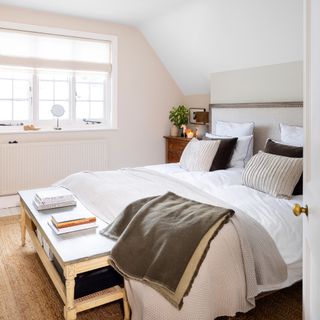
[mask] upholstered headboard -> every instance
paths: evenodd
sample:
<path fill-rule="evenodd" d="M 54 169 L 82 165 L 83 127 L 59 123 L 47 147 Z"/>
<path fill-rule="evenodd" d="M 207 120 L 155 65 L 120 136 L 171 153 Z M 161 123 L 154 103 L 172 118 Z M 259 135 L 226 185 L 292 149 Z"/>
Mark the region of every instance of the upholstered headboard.
<path fill-rule="evenodd" d="M 247 122 L 251 121 L 255 122 L 254 141 L 254 153 L 264 149 L 265 142 L 269 137 L 273 139 L 280 140 L 280 133 L 279 124 L 282 123 L 302 126 L 303 122 L 303 103 L 299 101 L 295 101 L 293 102 L 278 102 L 256 103 L 209 104 L 209 110 L 210 114 L 209 118 L 210 124 L 210 132 L 215 132 L 215 121 L 219 120 L 224 121 L 243 122 Z"/>

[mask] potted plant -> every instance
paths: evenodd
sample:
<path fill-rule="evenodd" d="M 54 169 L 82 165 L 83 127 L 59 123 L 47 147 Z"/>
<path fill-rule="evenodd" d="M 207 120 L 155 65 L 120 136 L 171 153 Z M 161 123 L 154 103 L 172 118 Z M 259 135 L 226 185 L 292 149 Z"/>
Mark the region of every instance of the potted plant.
<path fill-rule="evenodd" d="M 189 110 L 186 106 L 182 105 L 177 106 L 179 107 L 173 106 L 170 112 L 169 113 L 169 119 L 172 123 L 173 125 L 171 129 L 171 136 L 178 136 L 179 129 L 180 129 L 182 125 L 186 125 L 188 124 L 189 116 Z"/>

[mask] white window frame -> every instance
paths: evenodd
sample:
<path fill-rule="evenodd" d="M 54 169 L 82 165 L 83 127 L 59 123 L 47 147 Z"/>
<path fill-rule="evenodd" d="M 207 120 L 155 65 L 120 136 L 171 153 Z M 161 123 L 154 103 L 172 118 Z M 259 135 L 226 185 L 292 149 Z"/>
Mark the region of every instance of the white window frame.
<path fill-rule="evenodd" d="M 104 102 L 104 106 L 103 111 L 104 116 L 103 120 L 105 125 L 108 125 L 108 118 L 109 120 L 108 114 L 110 114 L 110 105 L 112 98 L 112 96 L 110 96 L 110 92 L 107 91 L 110 90 L 110 86 L 108 82 L 109 81 L 111 80 L 110 77 L 106 77 L 103 83 L 103 91 L 104 99 L 100 102 Z M 76 78 L 77 74 L 75 72 L 72 76 L 72 81 L 73 91 L 75 94 L 72 98 L 73 98 L 72 105 L 74 106 L 72 111 L 73 113 L 73 117 L 75 122 L 83 122 L 83 120 L 81 119 L 77 119 L 76 116 L 76 104 L 77 100 L 76 96 Z M 90 116 L 90 120 L 97 121 L 101 121 L 101 119 L 97 119 Z M 94 82 L 89 81 L 87 82 L 82 82 L 90 85 L 90 84 Z M 84 100 L 88 102 L 92 101 L 90 98 L 89 100 Z M 106 97 L 110 97 L 107 100 Z M 83 100 L 79 100 L 80 103 Z M 101 101 L 96 101 L 99 102 Z"/>
<path fill-rule="evenodd" d="M 110 92 L 106 92 L 106 96 L 110 95 L 110 99 L 107 99 L 106 104 L 107 104 L 105 109 L 106 115 L 105 121 L 101 126 L 80 124 L 81 123 L 75 121 L 74 128 L 69 124 L 63 121 L 67 127 L 65 131 L 78 131 L 91 129 L 101 129 L 105 130 L 112 129 L 110 130 L 118 129 L 118 99 L 117 95 L 118 91 L 118 41 L 117 36 L 113 35 L 95 33 L 72 30 L 60 28 L 56 28 L 41 26 L 0 21 L 0 28 L 41 33 L 45 33 L 55 35 L 74 37 L 85 38 L 106 41 L 111 41 L 111 62 L 112 66 L 111 77 L 106 81 L 111 81 L 109 88 Z M 35 87 L 37 79 L 34 77 L 32 85 L 33 89 L 32 103 L 38 101 L 37 92 L 35 94 Z M 32 118 L 36 121 L 38 119 L 37 108 L 31 107 Z M 71 96 L 70 101 L 76 98 Z M 3 128 L 0 133 L 6 130 Z M 71 102 L 74 105 L 75 100 Z M 75 112 L 74 110 L 70 110 L 70 112 Z M 10 129 L 11 133 L 14 130 Z M 16 129 L 16 131 L 22 131 L 17 129 Z M 52 121 L 50 121 L 51 125 Z"/>
<path fill-rule="evenodd" d="M 30 82 L 29 83 L 29 98 L 27 99 L 14 99 L 14 96 L 13 83 L 15 80 L 19 81 L 20 79 L 15 79 L 11 77 L 2 77 L 0 74 L 0 79 L 12 81 L 12 98 L 10 99 L 0 99 L 0 101 L 4 100 L 9 101 L 11 101 L 12 105 L 12 113 L 14 110 L 14 101 L 29 101 L 28 112 L 29 119 L 15 120 L 16 119 L 8 120 L 0 120 L 1 123 L 6 124 L 15 124 L 22 123 L 26 121 L 29 121 L 33 116 L 33 103 L 32 105 L 33 96 L 32 91 L 33 93 L 33 80 L 32 71 L 28 72 L 27 70 L 27 72 L 31 76 L 25 79 L 21 79 Z"/>
<path fill-rule="evenodd" d="M 42 71 L 43 70 L 34 70 L 33 77 L 33 93 L 34 97 L 33 104 L 34 115 L 33 120 L 36 124 L 40 126 L 45 125 L 43 126 L 48 126 L 52 123 L 52 119 L 41 120 L 39 119 L 40 107 L 40 99 L 39 90 L 40 86 L 39 75 Z M 75 124 L 72 117 L 72 95 L 71 82 L 72 81 L 68 80 L 69 84 L 69 100 L 68 98 L 69 106 L 69 118 L 67 119 L 60 119 L 60 124 L 66 125 L 67 126 L 71 126 Z M 46 73 L 50 73 L 50 70 L 45 70 Z M 67 71 L 65 71 L 65 73 L 70 73 Z M 53 80 L 54 82 L 57 80 Z"/>

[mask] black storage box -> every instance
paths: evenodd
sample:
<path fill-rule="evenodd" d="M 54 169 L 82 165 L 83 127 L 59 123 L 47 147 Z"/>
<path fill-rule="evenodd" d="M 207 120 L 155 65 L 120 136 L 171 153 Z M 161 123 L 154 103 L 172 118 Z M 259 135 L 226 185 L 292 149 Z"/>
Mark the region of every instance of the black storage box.
<path fill-rule="evenodd" d="M 110 266 L 105 267 L 90 271 L 79 274 L 77 276 L 75 279 L 75 290 L 74 297 L 75 299 L 100 291 L 112 287 L 116 285 L 123 287 L 124 282 L 122 276 L 117 272 Z M 65 282 L 65 278 L 63 274 L 63 270 L 54 256 L 53 263 L 59 274 L 63 282 Z"/>

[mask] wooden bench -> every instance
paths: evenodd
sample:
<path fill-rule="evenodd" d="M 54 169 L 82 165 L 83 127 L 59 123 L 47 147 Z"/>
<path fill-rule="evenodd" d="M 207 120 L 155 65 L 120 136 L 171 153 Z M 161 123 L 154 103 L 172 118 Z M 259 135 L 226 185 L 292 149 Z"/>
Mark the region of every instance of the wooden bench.
<path fill-rule="evenodd" d="M 75 320 L 79 312 L 118 300 L 123 300 L 124 320 L 130 320 L 130 308 L 126 296 L 125 289 L 117 285 L 77 299 L 74 298 L 75 286 L 75 279 L 78 274 L 108 266 L 109 262 L 108 255 L 114 245 L 113 241 L 101 235 L 99 231 L 107 225 L 97 217 L 98 228 L 78 231 L 61 235 L 57 235 L 48 224 L 52 214 L 60 212 L 79 211 L 88 211 L 78 200 L 76 207 L 70 207 L 47 210 L 39 212 L 35 207 L 33 203 L 34 195 L 39 190 L 28 190 L 19 192 L 21 208 L 21 235 L 22 245 L 25 245 L 26 231 L 27 230 L 42 263 L 64 303 L 64 316 L 66 320 Z M 65 281 L 62 280 L 51 260 L 44 249 L 37 235 L 38 231 L 63 270 Z"/>

